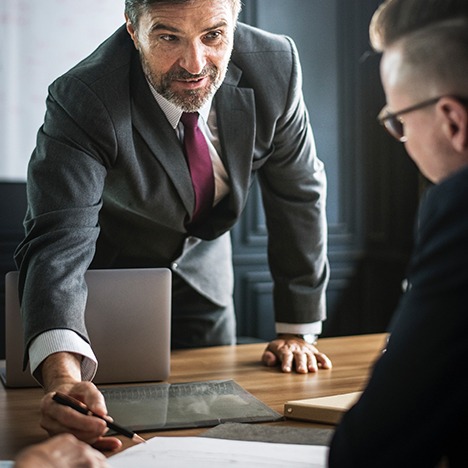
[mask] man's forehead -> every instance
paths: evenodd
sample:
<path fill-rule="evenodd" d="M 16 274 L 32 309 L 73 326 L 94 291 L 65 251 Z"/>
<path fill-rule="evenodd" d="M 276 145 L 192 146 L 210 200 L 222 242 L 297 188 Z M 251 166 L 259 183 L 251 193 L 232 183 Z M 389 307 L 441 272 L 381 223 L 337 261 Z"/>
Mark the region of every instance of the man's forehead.
<path fill-rule="evenodd" d="M 154 3 L 148 6 L 141 16 L 140 20 L 144 21 L 148 26 L 160 28 L 164 26 L 171 28 L 176 28 L 177 24 L 181 24 L 187 21 L 209 29 L 214 27 L 231 26 L 234 22 L 234 14 L 231 0 L 193 0 L 185 3 Z"/>

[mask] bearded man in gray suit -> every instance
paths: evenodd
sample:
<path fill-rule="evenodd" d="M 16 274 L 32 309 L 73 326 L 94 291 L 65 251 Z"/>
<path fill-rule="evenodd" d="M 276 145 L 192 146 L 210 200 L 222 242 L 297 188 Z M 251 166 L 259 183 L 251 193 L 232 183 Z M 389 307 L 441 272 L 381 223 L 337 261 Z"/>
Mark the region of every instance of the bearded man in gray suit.
<path fill-rule="evenodd" d="M 42 425 L 50 434 L 67 431 L 101 448 L 114 449 L 121 443 L 115 438 L 103 438 L 105 423 L 97 418 L 87 418 L 85 428 L 76 416 L 51 401 L 52 392 L 59 390 L 82 399 L 96 414 L 107 414 L 102 396 L 91 381 L 97 365 L 83 321 L 86 292 L 84 273 L 89 268 L 170 267 L 173 272 L 173 343 L 177 348 L 235 343 L 231 249 L 229 231 L 241 215 L 255 174 L 261 187 L 267 223 L 269 264 L 274 282 L 274 303 L 278 338 L 269 344 L 261 360 L 268 365 L 281 364 L 282 371 L 305 373 L 331 367 L 331 361 L 313 345 L 325 316 L 325 289 L 329 275 L 326 256 L 325 175 L 322 163 L 316 157 L 313 137 L 302 95 L 300 63 L 292 40 L 237 23 L 240 0 L 126 0 L 126 23 L 87 58 L 53 83 L 49 90 L 45 121 L 40 130 L 28 173 L 28 210 L 25 222 L 27 236 L 17 251 L 26 343 L 32 371 L 47 392 L 42 402 Z M 214 172 L 214 199 L 201 223 L 192 220 L 196 200 L 182 145 L 184 126 L 180 121 L 182 112 L 200 113 L 199 125 L 207 142 Z"/>

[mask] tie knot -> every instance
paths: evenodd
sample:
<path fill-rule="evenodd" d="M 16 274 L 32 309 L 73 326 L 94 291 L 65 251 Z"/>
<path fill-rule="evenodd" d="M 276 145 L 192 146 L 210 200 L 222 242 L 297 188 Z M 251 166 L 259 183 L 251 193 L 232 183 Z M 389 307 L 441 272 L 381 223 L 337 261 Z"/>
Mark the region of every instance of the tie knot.
<path fill-rule="evenodd" d="M 199 112 L 184 112 L 181 117 L 180 119 L 184 126 L 187 127 L 192 128 L 196 128 L 198 125 Z"/>

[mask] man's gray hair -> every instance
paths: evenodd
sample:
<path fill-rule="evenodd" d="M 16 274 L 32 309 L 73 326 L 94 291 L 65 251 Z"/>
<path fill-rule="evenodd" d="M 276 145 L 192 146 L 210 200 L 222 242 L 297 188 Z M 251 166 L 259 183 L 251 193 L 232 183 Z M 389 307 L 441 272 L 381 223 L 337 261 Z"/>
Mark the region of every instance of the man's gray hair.
<path fill-rule="evenodd" d="M 175 5 L 179 4 L 192 3 L 197 0 L 125 0 L 125 12 L 129 18 L 134 27 L 137 28 L 140 16 L 149 8 L 154 5 L 160 4 L 161 5 Z M 231 4 L 236 22 L 241 9 L 241 0 L 217 0 L 220 1 L 225 1 L 231 3 Z"/>

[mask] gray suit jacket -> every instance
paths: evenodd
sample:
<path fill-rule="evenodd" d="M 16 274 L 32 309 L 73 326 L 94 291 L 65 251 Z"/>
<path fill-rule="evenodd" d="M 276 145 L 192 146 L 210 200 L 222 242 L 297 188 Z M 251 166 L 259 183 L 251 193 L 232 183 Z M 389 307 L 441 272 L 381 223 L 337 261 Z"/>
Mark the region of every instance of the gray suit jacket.
<path fill-rule="evenodd" d="M 222 152 L 221 157 L 230 178 L 231 192 L 215 208 L 203 228 L 189 236 L 184 224 L 193 211 L 194 199 L 190 177 L 180 142 L 152 95 L 142 72 L 138 55 L 124 27 L 120 28 L 93 53 L 50 86 L 45 121 L 38 133 L 37 145 L 30 162 L 28 174 L 28 211 L 25 221 L 26 237 L 17 250 L 16 258 L 19 268 L 26 343 L 42 332 L 54 328 L 71 328 L 87 340 L 83 316 L 86 294 L 83 273 L 91 266 L 104 268 L 170 266 L 196 289 L 217 304 L 225 304 L 231 299 L 233 282 L 229 231 L 242 213 L 254 175 L 258 175 L 261 186 L 269 236 L 268 253 L 273 280 L 276 321 L 298 323 L 322 320 L 325 316 L 324 295 L 328 274 L 326 255 L 325 176 L 322 163 L 317 159 L 312 134 L 302 96 L 300 67 L 296 50 L 292 40 L 239 24 L 235 36 L 234 50 L 225 81 L 216 94 L 215 101 Z"/>

